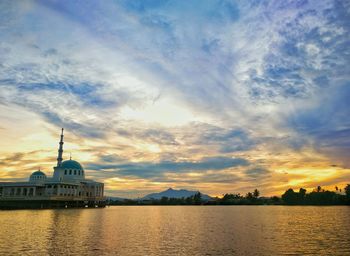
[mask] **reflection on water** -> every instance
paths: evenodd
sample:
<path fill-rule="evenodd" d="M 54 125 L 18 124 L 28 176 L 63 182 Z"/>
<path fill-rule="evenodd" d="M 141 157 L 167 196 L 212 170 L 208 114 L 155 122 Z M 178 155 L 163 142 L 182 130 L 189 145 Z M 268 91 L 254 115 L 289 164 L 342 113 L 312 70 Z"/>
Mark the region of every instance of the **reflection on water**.
<path fill-rule="evenodd" d="M 333 207 L 237 206 L 209 206 L 205 207 L 189 206 L 118 206 L 102 209 L 25 210 L 13 211 L 0 211 L 0 255 L 18 254 L 55 255 L 59 254 L 70 255 L 195 255 L 305 255 L 311 254 L 324 255 L 350 255 L 350 207 Z"/>

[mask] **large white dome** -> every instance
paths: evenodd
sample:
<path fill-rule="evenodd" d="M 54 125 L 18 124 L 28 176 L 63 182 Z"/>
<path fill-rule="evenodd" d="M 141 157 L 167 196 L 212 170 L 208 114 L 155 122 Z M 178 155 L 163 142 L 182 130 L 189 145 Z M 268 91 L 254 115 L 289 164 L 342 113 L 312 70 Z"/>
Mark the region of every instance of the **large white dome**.
<path fill-rule="evenodd" d="M 82 166 L 79 162 L 70 159 L 70 160 L 63 161 L 60 166 L 56 167 L 55 173 L 54 174 L 54 178 L 61 180 L 84 180 L 85 178 L 84 168 Z M 56 172 L 56 177 L 55 175 Z"/>
<path fill-rule="evenodd" d="M 83 168 L 80 163 L 74 160 L 67 160 L 62 162 L 60 168 L 65 169 L 70 169 L 83 170 Z"/>

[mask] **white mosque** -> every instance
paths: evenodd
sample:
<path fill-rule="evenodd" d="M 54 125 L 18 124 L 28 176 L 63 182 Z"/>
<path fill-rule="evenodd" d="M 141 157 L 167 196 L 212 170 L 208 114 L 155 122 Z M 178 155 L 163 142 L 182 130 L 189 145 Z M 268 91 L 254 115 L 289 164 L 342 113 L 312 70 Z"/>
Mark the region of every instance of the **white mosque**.
<path fill-rule="evenodd" d="M 47 177 L 45 173 L 40 170 L 33 172 L 30 176 L 28 182 L 6 182 L 0 183 L 0 208 L 54 208 L 87 207 L 105 207 L 104 188 L 104 184 L 91 180 L 85 179 L 85 173 L 84 169 L 80 163 L 71 159 L 63 161 L 63 127 L 62 129 L 58 152 L 57 164 L 54 168 L 53 177 Z"/>

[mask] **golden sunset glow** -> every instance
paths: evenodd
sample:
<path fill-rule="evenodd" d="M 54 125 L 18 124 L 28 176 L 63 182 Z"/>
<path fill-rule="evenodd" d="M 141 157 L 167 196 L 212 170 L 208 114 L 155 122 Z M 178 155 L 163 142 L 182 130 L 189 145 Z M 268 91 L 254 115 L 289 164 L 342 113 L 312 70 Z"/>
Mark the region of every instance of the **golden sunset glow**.
<path fill-rule="evenodd" d="M 243 1 L 234 8 L 238 13 L 231 14 L 223 7 L 209 4 L 198 8 L 187 6 L 189 12 L 180 12 L 170 4 L 163 7 L 156 6 L 144 11 L 118 3 L 86 7 L 84 16 L 76 6 L 62 7 L 52 4 L 30 1 L 2 9 L 0 56 L 0 181 L 23 181 L 38 168 L 51 175 L 57 156 L 60 128 L 65 128 L 64 159 L 76 159 L 84 166 L 87 176 L 104 183 L 107 195 L 134 198 L 153 192 L 170 188 L 199 190 L 214 197 L 227 193 L 246 193 L 258 187 L 263 196 L 279 195 L 289 188 L 313 190 L 319 185 L 333 191 L 335 186 L 343 187 L 350 181 L 349 85 L 348 59 L 345 53 L 347 26 L 333 21 L 326 22 L 322 16 L 332 5 L 320 4 L 314 13 L 296 8 L 294 11 L 282 13 L 272 8 L 252 7 Z M 90 13 L 93 18 L 86 20 Z"/>

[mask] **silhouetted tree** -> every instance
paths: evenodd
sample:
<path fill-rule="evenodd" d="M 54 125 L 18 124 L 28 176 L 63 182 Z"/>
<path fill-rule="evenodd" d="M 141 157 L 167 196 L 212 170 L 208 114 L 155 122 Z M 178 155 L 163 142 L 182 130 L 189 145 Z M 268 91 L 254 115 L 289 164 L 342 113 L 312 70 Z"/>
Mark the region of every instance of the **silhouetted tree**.
<path fill-rule="evenodd" d="M 185 199 L 185 203 L 188 205 L 192 205 L 193 203 L 193 197 L 188 197 Z"/>
<path fill-rule="evenodd" d="M 202 200 L 202 196 L 200 192 L 198 192 L 193 196 L 193 200 L 196 205 L 197 205 L 201 204 Z"/>
<path fill-rule="evenodd" d="M 237 204 L 241 204 L 242 202 L 243 197 L 239 194 L 225 194 L 220 200 L 220 204 L 230 205 Z"/>
<path fill-rule="evenodd" d="M 306 193 L 306 189 L 302 188 L 300 188 L 299 191 L 299 200 L 300 202 L 298 203 L 303 203 L 305 199 Z"/>
<path fill-rule="evenodd" d="M 273 204 L 279 204 L 280 202 L 280 198 L 276 196 L 274 196 L 269 199 L 271 200 Z"/>
<path fill-rule="evenodd" d="M 254 198 L 258 198 L 260 194 L 260 193 L 256 188 L 253 192 L 253 196 Z"/>
<path fill-rule="evenodd" d="M 253 194 L 251 192 L 248 192 L 245 197 L 247 200 L 251 202 L 251 200 L 252 202 L 254 197 Z"/>
<path fill-rule="evenodd" d="M 300 188 L 298 193 L 291 188 L 284 193 L 281 198 L 274 196 L 270 198 L 260 198 L 260 192 L 256 189 L 252 192 L 248 192 L 244 197 L 239 194 L 224 194 L 222 198 L 216 198 L 203 203 L 202 198 L 202 194 L 199 192 L 187 198 L 174 198 L 162 197 L 161 199 L 141 200 L 137 199 L 137 200 L 128 199 L 121 201 L 115 201 L 109 200 L 109 205 L 201 205 L 199 204 L 214 205 L 220 204 L 227 205 L 252 204 L 280 204 L 297 205 L 301 204 L 312 205 L 341 205 L 350 204 L 350 183 L 344 189 L 345 195 L 341 194 L 341 190 L 336 185 L 335 190 L 340 192 L 339 194 L 333 191 L 326 191 L 319 186 L 310 193 L 307 193 L 305 188 Z"/>
<path fill-rule="evenodd" d="M 306 199 L 307 204 L 318 205 L 326 205 L 337 204 L 337 198 L 338 198 L 336 193 L 331 191 L 326 191 L 322 190 L 322 191 L 317 190 L 307 194 Z"/>
<path fill-rule="evenodd" d="M 350 204 L 350 184 L 346 184 L 348 185 L 344 188 L 345 192 L 346 198 Z"/>
<path fill-rule="evenodd" d="M 168 204 L 168 197 L 163 196 L 160 201 L 160 204 L 164 205 Z"/>
<path fill-rule="evenodd" d="M 282 196 L 282 200 L 287 204 L 294 205 L 292 204 L 297 204 L 299 200 L 298 199 L 298 193 L 295 193 L 293 189 L 291 188 L 287 190 Z"/>
<path fill-rule="evenodd" d="M 180 200 L 180 201 L 182 205 L 186 204 L 185 199 L 183 196 Z"/>

